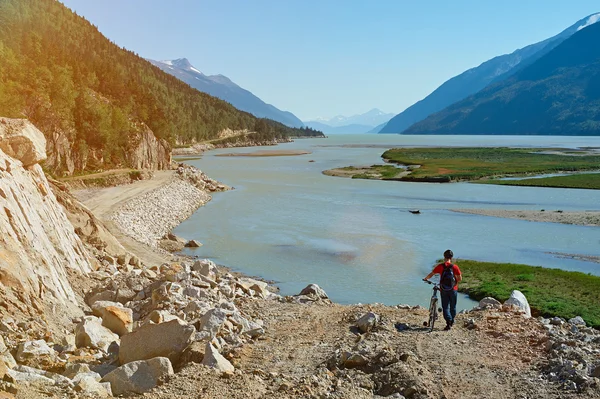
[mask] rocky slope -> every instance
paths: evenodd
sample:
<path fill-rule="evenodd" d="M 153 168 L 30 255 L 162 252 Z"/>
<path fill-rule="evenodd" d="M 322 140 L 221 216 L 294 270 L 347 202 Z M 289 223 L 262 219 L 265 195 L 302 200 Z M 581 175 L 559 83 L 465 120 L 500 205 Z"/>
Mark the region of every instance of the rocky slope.
<path fill-rule="evenodd" d="M 83 273 L 91 272 L 91 266 L 85 249 L 52 191 L 39 163 L 46 158 L 46 142 L 43 134 L 27 121 L 0 118 L 0 210 L 0 240 L 2 244 L 0 248 L 0 281 L 4 287 L 1 295 L 15 295 L 24 299 L 25 303 L 32 306 L 40 306 L 43 301 L 56 302 L 66 305 L 75 300 L 75 295 L 67 280 L 67 268 Z"/>

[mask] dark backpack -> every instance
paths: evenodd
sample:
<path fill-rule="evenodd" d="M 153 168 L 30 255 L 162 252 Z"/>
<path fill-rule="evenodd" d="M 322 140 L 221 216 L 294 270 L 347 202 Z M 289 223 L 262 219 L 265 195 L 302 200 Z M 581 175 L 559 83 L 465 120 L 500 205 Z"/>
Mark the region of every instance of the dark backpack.
<path fill-rule="evenodd" d="M 444 264 L 440 279 L 440 288 L 445 291 L 449 291 L 453 290 L 456 283 L 456 279 L 454 273 L 454 265 L 450 264 L 448 265 Z"/>

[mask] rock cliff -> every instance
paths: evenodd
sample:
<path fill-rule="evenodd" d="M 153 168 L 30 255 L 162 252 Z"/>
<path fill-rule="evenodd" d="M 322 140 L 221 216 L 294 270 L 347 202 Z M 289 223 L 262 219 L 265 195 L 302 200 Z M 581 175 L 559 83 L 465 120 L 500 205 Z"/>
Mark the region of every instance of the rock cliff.
<path fill-rule="evenodd" d="M 161 170 L 170 168 L 171 160 L 171 147 L 167 141 L 163 139 L 157 139 L 149 128 L 145 126 L 135 139 L 133 147 L 127 156 L 128 166 L 138 169 L 157 169 Z"/>
<path fill-rule="evenodd" d="M 76 298 L 67 278 L 67 268 L 84 273 L 89 272 L 91 268 L 85 249 L 52 191 L 39 163 L 46 159 L 46 141 L 43 134 L 26 120 L 0 118 L 0 281 L 2 296 L 14 295 L 27 305 L 38 306 L 52 297 L 50 302 L 64 305 L 75 302 Z"/>

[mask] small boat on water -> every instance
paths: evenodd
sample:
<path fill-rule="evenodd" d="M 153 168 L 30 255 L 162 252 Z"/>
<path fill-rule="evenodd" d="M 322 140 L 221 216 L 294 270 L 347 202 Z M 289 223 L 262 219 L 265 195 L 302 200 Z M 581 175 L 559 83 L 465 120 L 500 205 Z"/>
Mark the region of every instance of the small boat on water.
<path fill-rule="evenodd" d="M 416 209 L 418 210 L 409 210 L 410 213 L 415 214 L 419 214 L 421 213 L 420 210 Z"/>

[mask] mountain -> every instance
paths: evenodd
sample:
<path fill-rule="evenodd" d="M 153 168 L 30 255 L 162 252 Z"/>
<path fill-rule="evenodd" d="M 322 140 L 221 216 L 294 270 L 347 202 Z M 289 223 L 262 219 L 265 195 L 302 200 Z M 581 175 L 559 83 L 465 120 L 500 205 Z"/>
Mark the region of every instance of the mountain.
<path fill-rule="evenodd" d="M 410 127 L 403 133 L 410 134 L 533 134 L 556 135 L 600 135 L 600 45 L 600 23 L 593 23 L 578 31 L 562 43 L 530 65 L 522 69 L 506 80 L 490 85 L 483 90 L 445 109 Z"/>
<path fill-rule="evenodd" d="M 359 114 L 348 117 L 341 115 L 339 115 L 329 119 L 323 118 L 317 118 L 313 120 L 304 121 L 305 125 L 314 129 L 318 129 L 327 134 L 350 133 L 370 133 L 375 127 L 381 125 L 382 128 L 394 114 L 386 113 L 376 108 L 375 108 L 363 114 Z"/>
<path fill-rule="evenodd" d="M 76 171 L 117 167 L 158 167 L 170 163 L 170 146 L 218 138 L 228 129 L 239 132 L 253 131 L 252 140 L 258 142 L 286 139 L 291 136 L 313 135 L 317 132 L 290 128 L 272 120 L 260 119 L 238 109 L 226 102 L 192 88 L 187 84 L 155 67 L 134 53 L 118 47 L 101 34 L 95 27 L 56 0 L 0 0 L 0 116 L 28 119 L 46 135 L 48 158 L 44 167 L 53 173 L 70 174 Z M 161 154 L 161 162 L 146 163 L 147 159 L 156 159 L 157 154 Z M 141 154 L 145 159 L 131 158 L 135 154 Z"/>
<path fill-rule="evenodd" d="M 491 83 L 504 80 L 524 67 L 533 63 L 579 30 L 591 23 L 596 22 L 600 14 L 594 14 L 580 20 L 554 37 L 542 41 L 517 50 L 512 53 L 499 56 L 485 62 L 480 65 L 452 78 L 444 83 L 429 95 L 392 118 L 379 133 L 401 133 L 413 124 L 422 120 L 434 113 L 440 111 L 450 105 L 480 91 Z"/>
<path fill-rule="evenodd" d="M 223 75 L 206 75 L 191 65 L 189 61 L 185 58 L 167 61 L 156 61 L 148 59 L 149 62 L 170 74 L 185 82 L 194 88 L 200 91 L 216 97 L 228 102 L 238 109 L 248 112 L 259 118 L 268 118 L 279 122 L 291 127 L 300 127 L 304 126 L 301 120 L 290 112 L 282 111 L 270 104 L 266 103 L 249 91 L 242 88 Z"/>
<path fill-rule="evenodd" d="M 373 127 L 388 121 L 394 114 L 384 112 L 376 108 L 362 114 L 359 114 L 348 117 L 341 115 L 339 115 L 329 119 L 325 118 L 316 118 L 313 120 L 305 121 L 305 123 L 315 122 L 327 125 L 333 127 L 338 127 L 352 125 L 364 125 Z"/>
<path fill-rule="evenodd" d="M 367 132 L 368 133 L 378 133 L 385 127 L 388 122 L 385 122 L 381 124 L 376 126 Z"/>
<path fill-rule="evenodd" d="M 314 122 L 306 122 L 307 127 L 321 131 L 326 134 L 353 134 L 366 133 L 370 131 L 374 127 L 366 125 L 353 124 L 334 127 L 326 124 L 312 121 Z"/>

